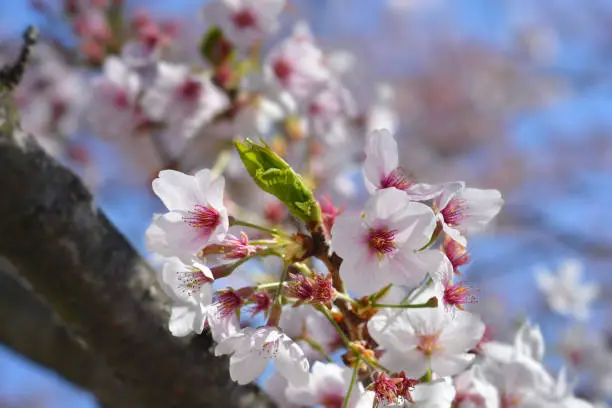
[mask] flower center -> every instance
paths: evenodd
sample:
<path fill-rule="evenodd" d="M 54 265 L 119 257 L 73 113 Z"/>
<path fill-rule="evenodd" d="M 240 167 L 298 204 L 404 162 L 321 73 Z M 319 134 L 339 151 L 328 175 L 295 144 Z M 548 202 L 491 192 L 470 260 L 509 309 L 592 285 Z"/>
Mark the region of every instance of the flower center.
<path fill-rule="evenodd" d="M 270 359 L 274 359 L 277 357 L 280 343 L 280 339 L 276 339 L 276 340 L 265 342 L 262 346 L 260 353 L 264 358 Z"/>
<path fill-rule="evenodd" d="M 454 199 L 449 202 L 445 208 L 440 211 L 442 215 L 446 224 L 451 226 L 455 226 L 460 224 L 465 218 L 465 211 L 467 207 L 465 200 L 459 199 Z"/>
<path fill-rule="evenodd" d="M 242 30 L 249 28 L 255 28 L 257 21 L 255 14 L 248 8 L 245 8 L 238 11 L 232 15 L 232 21 L 237 28 Z"/>
<path fill-rule="evenodd" d="M 445 288 L 444 295 L 443 299 L 445 304 L 451 306 L 455 306 L 461 310 L 464 310 L 464 305 L 468 304 L 472 304 L 477 302 L 477 298 L 473 293 L 472 287 L 468 286 L 462 281 L 452 285 Z"/>
<path fill-rule="evenodd" d="M 179 276 L 178 278 L 179 282 L 179 289 L 188 295 L 192 296 L 198 293 L 203 285 L 212 282 L 213 280 L 209 278 L 199 269 L 191 267 L 183 271 L 178 272 Z"/>
<path fill-rule="evenodd" d="M 419 344 L 416 349 L 420 350 L 424 355 L 430 356 L 436 351 L 441 349 L 441 346 L 438 341 L 438 333 L 433 335 L 423 335 L 419 336 Z"/>
<path fill-rule="evenodd" d="M 393 187 L 399 190 L 405 191 L 413 185 L 414 181 L 408 176 L 403 168 L 398 167 L 381 179 L 380 184 L 380 189 L 392 188 Z"/>
<path fill-rule="evenodd" d="M 113 97 L 112 102 L 114 107 L 119 110 L 126 110 L 129 106 L 129 101 L 127 93 L 123 90 L 121 89 L 117 89 Z"/>
<path fill-rule="evenodd" d="M 188 101 L 194 101 L 199 98 L 202 92 L 202 85 L 199 81 L 192 79 L 186 79 L 179 87 L 178 91 L 181 98 Z"/>
<path fill-rule="evenodd" d="M 514 408 L 518 407 L 521 401 L 520 397 L 516 395 L 511 394 L 507 394 L 502 397 L 500 403 L 500 408 Z"/>
<path fill-rule="evenodd" d="M 193 210 L 188 212 L 189 216 L 184 216 L 183 219 L 187 224 L 194 228 L 202 229 L 202 230 L 206 235 L 210 235 L 220 223 L 220 213 L 211 207 L 201 205 L 197 204 Z"/>
<path fill-rule="evenodd" d="M 220 317 L 223 318 L 231 316 L 233 313 L 243 305 L 243 300 L 239 294 L 232 290 L 224 290 L 217 295 L 216 298 L 217 311 Z"/>
<path fill-rule="evenodd" d="M 320 405 L 325 408 L 341 408 L 343 405 L 344 400 L 344 396 L 343 395 L 333 394 L 327 394 L 322 397 L 319 402 Z"/>
<path fill-rule="evenodd" d="M 277 58 L 274 62 L 272 67 L 275 75 L 281 83 L 285 84 L 289 81 L 291 76 L 293 72 L 293 68 L 291 63 L 284 58 Z"/>
<path fill-rule="evenodd" d="M 369 248 L 374 252 L 380 257 L 389 254 L 395 250 L 395 244 L 394 240 L 397 231 L 393 230 L 390 231 L 385 228 L 383 229 L 370 229 L 367 240 Z"/>

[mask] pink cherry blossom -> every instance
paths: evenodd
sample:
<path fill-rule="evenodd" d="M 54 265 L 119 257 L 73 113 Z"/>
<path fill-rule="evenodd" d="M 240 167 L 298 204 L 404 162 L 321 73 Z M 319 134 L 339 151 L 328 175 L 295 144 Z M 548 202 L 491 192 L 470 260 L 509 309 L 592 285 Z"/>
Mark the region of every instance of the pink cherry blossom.
<path fill-rule="evenodd" d="M 161 63 L 158 68 L 157 76 L 153 84 L 145 93 L 142 100 L 143 109 L 149 117 L 155 120 L 166 122 L 171 129 L 177 132 L 184 138 L 188 138 L 194 135 L 200 127 L 209 121 L 217 114 L 224 110 L 228 105 L 227 97 L 213 84 L 207 75 L 192 73 L 188 66 L 165 63 Z"/>
<path fill-rule="evenodd" d="M 262 40 L 267 36 L 275 32 L 278 27 L 278 19 L 279 15 L 285 6 L 285 0 L 215 0 L 204 6 L 204 17 L 209 24 L 219 26 L 222 30 L 224 34 L 231 42 L 240 47 L 249 47 Z"/>
<path fill-rule="evenodd" d="M 380 360 L 381 364 L 391 370 L 397 371 L 405 370 L 407 375 L 418 379 L 430 369 L 437 375 L 444 376 L 457 374 L 465 370 L 475 357 L 467 352 L 475 347 L 482 336 L 485 326 L 477 316 L 467 312 L 448 313 L 439 308 L 407 309 L 391 312 L 384 310 L 376 314 L 368 324 L 369 333 L 385 351 Z"/>
<path fill-rule="evenodd" d="M 172 170 L 161 171 L 158 178 L 153 181 L 153 190 L 163 202 L 170 212 L 155 217 L 146 234 L 148 248 L 164 256 L 176 256 L 186 261 L 190 261 L 207 243 L 221 243 L 225 237 L 229 226 L 228 214 L 223 204 L 224 179 L 220 177 L 214 179 L 211 170 L 204 169 L 191 176 Z"/>
<path fill-rule="evenodd" d="M 464 182 L 445 183 L 443 192 L 436 200 L 437 214 L 439 219 L 442 224 L 444 232 L 461 245 L 465 247 L 467 242 L 464 234 L 473 234 L 482 231 L 499 212 L 503 204 L 503 200 L 498 190 L 486 190 L 474 188 L 466 188 Z"/>
<path fill-rule="evenodd" d="M 307 385 L 309 376 L 309 364 L 301 348 L 288 336 L 276 327 L 261 327 L 255 328 L 247 327 L 233 336 L 229 337 L 218 344 L 215 350 L 215 355 L 230 355 L 230 375 L 232 379 L 240 384 L 246 384 L 255 380 L 265 369 L 269 361 L 273 359 L 276 369 L 292 384 L 298 386 Z"/>
<path fill-rule="evenodd" d="M 441 259 L 440 253 L 436 251 L 417 252 L 430 240 L 436 225 L 432 210 L 424 204 L 412 202 L 407 195 L 397 189 L 385 189 L 377 192 L 366 202 L 363 215 L 344 213 L 337 218 L 332 231 L 332 244 L 334 249 L 344 260 L 340 268 L 340 273 L 346 285 L 347 289 L 361 296 L 369 295 L 390 283 L 408 285 L 415 285 L 422 280 L 427 272 L 436 268 Z"/>

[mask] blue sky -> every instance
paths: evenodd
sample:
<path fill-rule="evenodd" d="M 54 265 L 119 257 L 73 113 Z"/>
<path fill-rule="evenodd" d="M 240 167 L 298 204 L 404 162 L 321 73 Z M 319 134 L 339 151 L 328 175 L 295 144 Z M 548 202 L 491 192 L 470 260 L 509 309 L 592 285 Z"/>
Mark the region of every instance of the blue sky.
<path fill-rule="evenodd" d="M 564 138 L 575 143 L 577 147 L 590 142 L 582 132 L 590 126 L 610 126 L 611 98 L 608 89 L 594 88 L 570 95 L 546 107 L 532 110 L 522 116 L 513 126 L 513 144 L 520 151 L 544 159 L 554 145 Z M 573 193 L 549 194 L 547 186 L 539 185 L 537 178 L 523 186 L 510 201 L 529 204 L 541 212 L 546 221 L 556 228 L 589 237 L 609 213 L 608 205 L 602 204 L 612 202 L 612 179 L 609 173 L 576 168 L 567 184 L 575 186 Z M 545 246 L 540 242 L 535 251 L 532 243 L 518 240 L 511 236 L 485 237 L 474 240 L 472 249 L 474 257 L 479 262 L 490 265 L 493 274 L 497 263 L 507 262 L 512 272 L 498 278 L 493 277 L 485 289 L 513 294 L 509 297 L 514 308 L 528 312 L 533 303 L 525 300 L 534 298 L 536 294 L 530 270 L 535 263 L 543 263 L 553 267 L 566 256 L 581 256 L 566 247 L 555 244 Z M 86 408 L 95 406 L 91 397 L 67 384 L 51 372 L 36 367 L 0 346 L 0 395 L 19 395 L 39 390 L 53 393 L 53 407 Z M 100 192 L 99 202 L 111 219 L 143 253 L 143 232 L 150 220 L 150 215 L 159 206 L 145 189 L 108 188 Z M 508 20 L 500 1 L 472 0 L 468 2 L 448 2 L 465 35 L 474 35 L 503 47 L 506 40 Z M 20 32 L 28 23 L 36 22 L 36 18 L 28 9 L 28 1 L 0 1 L 0 35 Z M 377 16 L 381 12 L 380 1 L 362 1 L 359 7 L 349 11 L 341 29 L 348 32 L 376 29 Z M 575 41 L 564 43 L 557 64 L 574 68 L 598 66 L 589 51 L 588 45 Z M 184 9 L 194 10 L 203 2 L 194 0 L 152 2 L 159 13 L 179 13 Z M 546 315 L 540 321 L 548 338 L 565 325 L 566 321 Z M 312 26 L 315 33 L 326 35 L 329 30 L 337 29 L 332 18 L 315 19 Z M 310 0 L 315 4 L 312 15 L 317 16 L 316 9 L 330 3 L 325 0 Z M 551 123 L 565 131 L 561 134 L 547 131 Z M 612 243 L 612 227 L 601 236 Z M 609 267 L 609 263 L 592 264 L 599 271 Z"/>

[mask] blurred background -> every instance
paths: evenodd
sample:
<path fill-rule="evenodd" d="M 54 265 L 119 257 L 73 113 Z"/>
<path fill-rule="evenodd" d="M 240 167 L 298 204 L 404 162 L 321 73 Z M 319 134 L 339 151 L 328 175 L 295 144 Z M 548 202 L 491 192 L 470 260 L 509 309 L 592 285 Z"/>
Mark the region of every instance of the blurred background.
<path fill-rule="evenodd" d="M 489 234 L 473 237 L 469 248 L 472 260 L 465 272 L 466 279 L 479 290 L 479 303 L 473 306 L 490 325 L 494 338 L 510 340 L 516 323 L 527 317 L 541 326 L 547 342 L 547 363 L 555 371 L 573 361 L 562 345 L 570 331 L 580 328 L 606 343 L 612 343 L 612 321 L 608 316 L 612 308 L 612 223 L 609 217 L 612 191 L 612 1 L 602 0 L 580 3 L 569 0 L 473 0 L 466 2 L 443 0 L 289 0 L 279 37 L 289 33 L 294 22 L 305 19 L 322 49 L 343 69 L 343 81 L 353 96 L 361 119 L 377 120 L 396 131 L 403 166 L 422 181 L 464 180 L 475 187 L 500 189 L 507 203 Z M 60 76 L 76 81 L 58 93 L 67 100 L 33 102 L 36 87 L 23 91 L 22 114 L 24 125 L 54 155 L 78 172 L 90 187 L 104 211 L 145 257 L 144 232 L 160 204 L 150 191 L 150 179 L 164 166 L 149 140 L 110 142 L 94 136 L 77 123 L 67 123 L 67 111 L 80 104 L 74 94 L 87 91 L 82 85 L 101 68 L 95 44 L 86 43 L 65 13 L 70 1 L 0 1 L 0 65 L 15 55 L 22 30 L 30 23 L 39 27 L 46 54 L 36 64 L 44 64 L 50 57 L 61 61 Z M 96 407 L 95 399 L 0 344 L 0 407 Z M 125 19 L 146 15 L 165 28 L 173 40 L 171 59 L 198 63 L 197 43 L 207 28 L 199 15 L 203 0 L 124 1 Z M 599 296 L 588 319 L 580 323 L 552 312 L 537 286 L 533 271 L 540 267 L 556 270 L 569 258 L 583 263 L 583 280 L 598 284 Z M 612 367 L 602 381 L 594 381 L 585 370 L 577 393 L 602 402 L 612 397 Z M 200 168 L 214 165 L 215 154 L 195 153 Z"/>

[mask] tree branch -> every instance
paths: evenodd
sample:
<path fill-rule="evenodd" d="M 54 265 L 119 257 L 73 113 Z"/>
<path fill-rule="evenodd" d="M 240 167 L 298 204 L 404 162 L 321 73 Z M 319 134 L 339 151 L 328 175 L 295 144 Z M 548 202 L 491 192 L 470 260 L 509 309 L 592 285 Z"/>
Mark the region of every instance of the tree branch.
<path fill-rule="evenodd" d="M 226 360 L 214 358 L 208 351 L 212 343 L 208 336 L 200 336 L 189 342 L 171 337 L 166 327 L 168 314 L 165 297 L 157 288 L 153 273 L 125 239 L 96 207 L 90 194 L 76 176 L 47 156 L 29 136 L 5 123 L 0 125 L 0 193 L 0 256 L 5 257 L 91 349 L 144 405 L 150 408 L 195 407 L 272 407 L 272 403 L 254 386 L 241 387 L 230 381 Z"/>
<path fill-rule="evenodd" d="M 38 298 L 18 275 L 16 269 L 5 259 L 0 257 L 0 323 L 0 342 L 40 364 L 56 371 L 68 381 L 92 392 L 103 406 L 109 408 L 144 408 L 144 405 L 138 403 L 130 397 L 127 388 L 116 379 L 108 367 L 94 355 L 84 342 L 76 337 L 42 299 Z"/>

